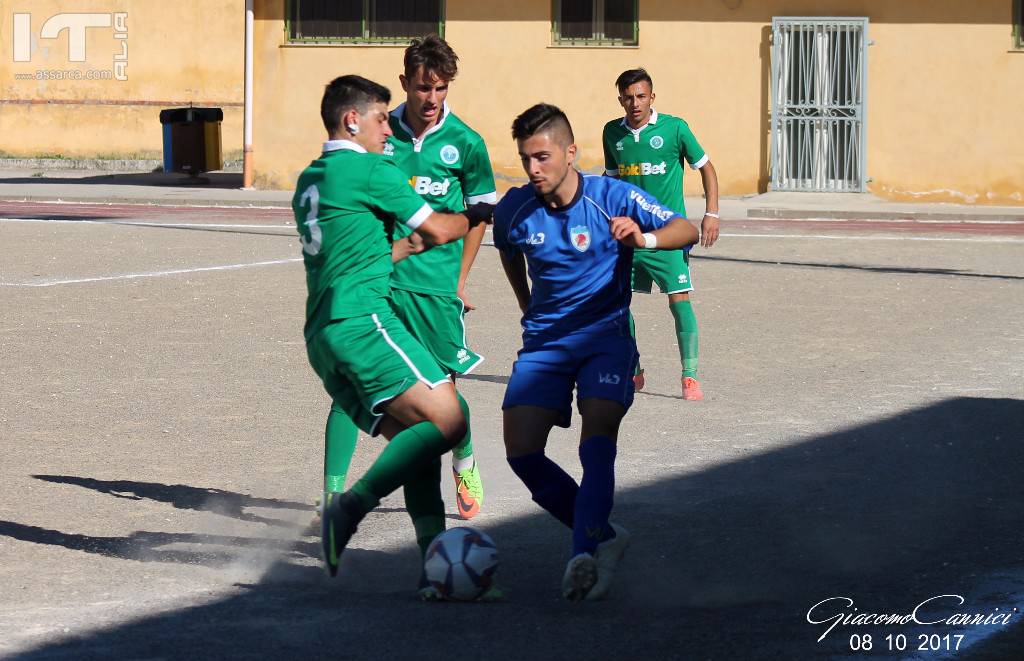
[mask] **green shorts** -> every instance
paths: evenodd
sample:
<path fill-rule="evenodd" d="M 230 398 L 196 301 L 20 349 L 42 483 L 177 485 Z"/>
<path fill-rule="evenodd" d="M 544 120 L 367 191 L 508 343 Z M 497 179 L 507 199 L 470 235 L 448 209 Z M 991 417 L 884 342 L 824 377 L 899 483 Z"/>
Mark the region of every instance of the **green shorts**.
<path fill-rule="evenodd" d="M 383 312 L 364 316 L 336 320 L 321 329 L 307 341 L 307 353 L 311 364 L 335 403 L 365 432 L 376 436 L 382 416 L 382 408 L 389 401 L 399 396 L 419 381 L 432 388 L 451 381 L 433 358 L 409 332 L 393 312 Z"/>
<path fill-rule="evenodd" d="M 461 299 L 456 296 L 447 296 L 421 293 L 392 288 L 391 297 L 395 312 L 412 334 L 434 358 L 439 365 L 450 374 L 468 374 L 483 362 L 484 358 L 470 350 L 467 344 L 464 320 L 465 309 Z"/>
<path fill-rule="evenodd" d="M 693 288 L 689 268 L 689 252 L 681 250 L 636 250 L 634 253 L 632 271 L 632 291 L 651 294 L 653 282 L 657 284 L 662 293 L 669 294 L 691 292 Z"/>

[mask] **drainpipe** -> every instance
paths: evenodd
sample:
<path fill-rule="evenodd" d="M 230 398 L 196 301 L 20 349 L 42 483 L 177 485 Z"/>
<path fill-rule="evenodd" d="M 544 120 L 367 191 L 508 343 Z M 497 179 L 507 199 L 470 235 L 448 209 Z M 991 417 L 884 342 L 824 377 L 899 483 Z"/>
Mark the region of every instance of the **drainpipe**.
<path fill-rule="evenodd" d="M 252 189 L 254 178 L 252 156 L 253 90 L 253 54 L 254 0 L 245 0 L 245 35 L 244 76 L 244 112 L 243 135 L 243 188 Z"/>

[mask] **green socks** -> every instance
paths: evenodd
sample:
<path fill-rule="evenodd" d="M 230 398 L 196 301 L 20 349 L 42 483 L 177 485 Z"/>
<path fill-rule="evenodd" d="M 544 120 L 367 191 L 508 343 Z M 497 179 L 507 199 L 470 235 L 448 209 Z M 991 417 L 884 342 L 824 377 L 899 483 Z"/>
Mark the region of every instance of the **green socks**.
<path fill-rule="evenodd" d="M 670 303 L 670 308 L 675 324 L 682 367 L 682 377 L 696 378 L 698 358 L 698 327 L 696 318 L 690 301 L 685 300 L 674 303 Z"/>
<path fill-rule="evenodd" d="M 633 337 L 634 341 L 636 340 L 635 321 L 630 309 L 630 311 L 628 311 L 629 329 L 631 337 Z M 638 359 L 634 375 L 642 374 L 643 370 Z"/>
<path fill-rule="evenodd" d="M 421 471 L 411 480 L 405 484 L 403 489 L 407 512 L 412 520 L 418 545 L 422 556 L 425 556 L 427 548 L 436 536 L 445 530 L 445 505 L 440 492 L 441 462 L 439 457 L 433 461 L 421 467 Z"/>
<path fill-rule="evenodd" d="M 344 491 L 345 478 L 355 451 L 359 432 L 358 427 L 344 411 L 336 405 L 332 404 L 326 427 L 325 436 L 324 491 Z"/>
<path fill-rule="evenodd" d="M 366 513 L 376 507 L 380 500 L 400 487 L 422 475 L 425 466 L 430 465 L 451 448 L 450 444 L 438 428 L 431 422 L 421 422 L 395 435 L 383 450 L 361 479 L 356 482 L 350 490 L 361 498 Z"/>
<path fill-rule="evenodd" d="M 473 450 L 470 419 L 470 411 L 467 403 L 460 393 L 457 392 L 458 401 L 466 422 L 466 433 L 464 437 L 452 450 L 452 459 L 453 467 L 456 471 L 465 470 L 472 467 L 473 461 Z"/>

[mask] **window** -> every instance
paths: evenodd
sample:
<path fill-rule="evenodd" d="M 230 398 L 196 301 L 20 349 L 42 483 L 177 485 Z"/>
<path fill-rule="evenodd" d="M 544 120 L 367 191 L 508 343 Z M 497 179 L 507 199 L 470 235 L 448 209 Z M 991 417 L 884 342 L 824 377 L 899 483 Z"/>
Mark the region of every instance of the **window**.
<path fill-rule="evenodd" d="M 1014 49 L 1024 49 L 1024 0 L 1013 0 L 1013 39 L 1012 44 Z"/>
<path fill-rule="evenodd" d="M 444 19 L 444 0 L 289 0 L 287 25 L 288 39 L 293 42 L 326 43 L 336 42 L 378 44 L 408 43 L 414 37 L 432 33 L 443 35 Z"/>
<path fill-rule="evenodd" d="M 553 42 L 559 45 L 616 45 L 629 46 L 638 44 L 637 0 L 553 0 Z"/>

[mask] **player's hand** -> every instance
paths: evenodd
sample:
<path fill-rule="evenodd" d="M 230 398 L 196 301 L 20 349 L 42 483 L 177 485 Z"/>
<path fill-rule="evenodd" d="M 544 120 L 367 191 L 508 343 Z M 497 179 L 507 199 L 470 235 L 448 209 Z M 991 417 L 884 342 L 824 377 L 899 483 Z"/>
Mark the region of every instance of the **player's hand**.
<path fill-rule="evenodd" d="M 407 237 L 409 255 L 419 254 L 427 250 L 432 246 L 426 241 L 424 237 L 417 233 L 414 232 Z"/>
<path fill-rule="evenodd" d="M 468 218 L 470 227 L 473 227 L 481 223 L 493 223 L 493 211 L 496 205 L 483 202 L 481 202 L 468 206 L 462 213 Z"/>
<path fill-rule="evenodd" d="M 632 218 L 619 216 L 621 217 L 614 217 L 609 220 L 609 225 L 613 238 L 628 246 L 635 248 L 643 248 L 646 244 L 642 232 L 637 224 Z"/>
<path fill-rule="evenodd" d="M 466 294 L 464 289 L 460 288 L 457 292 L 457 296 L 462 302 L 464 307 L 464 311 L 467 312 L 475 310 L 476 306 L 471 303 L 468 298 Z"/>
<path fill-rule="evenodd" d="M 700 245 L 705 248 L 710 248 L 717 240 L 719 236 L 719 219 L 712 216 L 705 215 L 702 220 L 701 225 Z"/>

